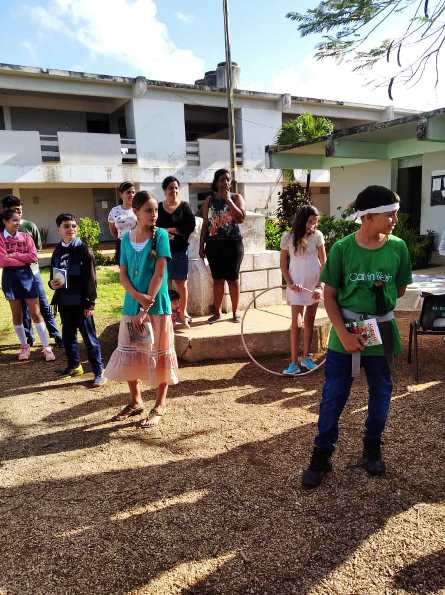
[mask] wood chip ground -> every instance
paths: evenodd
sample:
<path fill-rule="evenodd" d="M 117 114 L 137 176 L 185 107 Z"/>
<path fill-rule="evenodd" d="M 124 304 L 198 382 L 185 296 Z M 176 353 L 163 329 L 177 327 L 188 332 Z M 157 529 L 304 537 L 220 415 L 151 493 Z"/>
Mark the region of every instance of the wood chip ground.
<path fill-rule="evenodd" d="M 181 369 L 181 383 L 170 390 L 168 413 L 157 430 L 140 430 L 135 419 L 115 424 L 108 421 L 125 401 L 126 386 L 110 383 L 100 389 L 90 390 L 85 379 L 59 380 L 54 373 L 64 359 L 60 351 L 57 363 L 15 361 L 15 349 L 3 345 L 0 355 L 0 483 L 0 594 L 255 594 L 372 595 L 445 593 L 444 422 L 445 396 L 445 344 L 438 338 L 424 340 L 421 383 L 415 383 L 404 355 L 397 363 L 394 397 L 384 447 L 388 477 L 371 479 L 357 465 L 361 450 L 361 436 L 366 413 L 366 386 L 363 381 L 356 382 L 341 421 L 341 438 L 334 459 L 334 471 L 317 491 L 304 491 L 300 484 L 301 472 L 307 463 L 314 438 L 323 372 L 301 379 L 269 377 L 247 362 L 211 363 Z M 146 393 L 148 407 L 153 393 Z"/>

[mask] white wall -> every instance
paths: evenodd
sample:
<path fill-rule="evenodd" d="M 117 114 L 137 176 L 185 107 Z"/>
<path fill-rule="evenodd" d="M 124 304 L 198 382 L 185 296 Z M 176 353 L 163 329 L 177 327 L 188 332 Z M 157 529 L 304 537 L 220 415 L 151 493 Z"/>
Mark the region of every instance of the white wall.
<path fill-rule="evenodd" d="M 138 160 L 140 166 L 157 168 L 176 167 L 183 167 L 186 163 L 186 151 L 184 109 L 184 103 L 179 101 L 173 101 L 156 99 L 147 96 L 133 99 L 133 110 Z"/>
<path fill-rule="evenodd" d="M 88 188 L 77 188 L 73 189 L 67 188 L 52 189 L 46 188 L 21 188 L 20 195 L 23 204 L 24 218 L 28 219 L 36 223 L 39 228 L 45 228 L 49 230 L 48 243 L 54 243 L 59 241 L 55 220 L 58 214 L 65 212 L 73 212 L 78 218 L 87 216 L 94 218 L 94 203 L 92 190 Z"/>
<path fill-rule="evenodd" d="M 353 202 L 359 192 L 369 185 L 382 185 L 391 188 L 392 174 L 392 164 L 391 160 L 386 160 L 382 161 L 368 162 L 362 164 L 346 167 L 338 167 L 330 169 L 330 215 L 338 215 L 338 206 L 343 209 Z"/>
<path fill-rule="evenodd" d="M 421 226 L 421 233 L 424 234 L 429 230 L 442 234 L 445 230 L 445 205 L 431 206 L 431 175 L 433 171 L 441 170 L 445 176 L 445 152 L 438 152 L 423 155 L 422 186 Z"/>
<path fill-rule="evenodd" d="M 145 184 L 140 184 L 138 189 L 147 191 L 153 194 L 159 203 L 164 200 L 164 193 L 162 189 L 162 181 L 161 183 Z M 182 201 L 189 202 L 189 191 L 187 183 L 181 183 L 180 190 L 180 197 Z"/>
<path fill-rule="evenodd" d="M 260 183 L 256 184 L 252 184 L 244 184 L 244 198 L 246 202 L 246 207 L 248 211 L 262 210 L 267 207 L 269 212 L 273 211 L 277 208 L 278 192 L 280 192 L 282 187 L 281 183 L 277 184 Z"/>
<path fill-rule="evenodd" d="M 0 166 L 26 166 L 41 165 L 42 161 L 39 132 L 25 131 L 12 131 L 6 130 L 0 132 Z"/>
<path fill-rule="evenodd" d="M 118 134 L 105 134 L 89 133 L 67 132 L 59 132 L 58 135 L 59 148 L 61 163 L 65 164 L 80 165 L 121 165 L 122 161 L 120 137 Z"/>
<path fill-rule="evenodd" d="M 230 142 L 227 140 L 204 138 L 198 139 L 200 163 L 201 169 L 211 169 L 216 170 L 222 168 L 227 168 L 230 161 Z"/>
<path fill-rule="evenodd" d="M 282 113 L 276 109 L 255 109 L 243 107 L 241 110 L 242 124 L 243 160 L 244 167 L 253 168 L 265 168 L 265 145 L 274 144 L 276 140 L 276 136 L 282 123 Z"/>

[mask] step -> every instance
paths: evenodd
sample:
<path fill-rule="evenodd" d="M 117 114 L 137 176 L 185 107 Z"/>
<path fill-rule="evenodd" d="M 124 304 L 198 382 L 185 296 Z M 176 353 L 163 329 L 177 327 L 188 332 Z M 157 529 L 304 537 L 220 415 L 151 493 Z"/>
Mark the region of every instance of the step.
<path fill-rule="evenodd" d="M 177 330 L 175 336 L 175 347 L 179 359 L 186 362 L 198 362 L 210 360 L 238 359 L 248 357 L 241 341 L 241 324 L 233 323 L 229 315 L 223 315 L 223 319 L 212 325 L 207 324 L 207 316 L 193 319 L 193 324 L 191 328 Z M 273 355 L 289 353 L 289 332 L 291 321 L 291 312 L 289 306 L 283 305 L 276 305 L 259 309 L 251 308 L 246 315 L 243 331 L 248 349 L 255 357 L 267 355 Z M 326 346 L 330 324 L 324 309 L 319 308 L 315 323 L 312 351 L 322 351 Z"/>

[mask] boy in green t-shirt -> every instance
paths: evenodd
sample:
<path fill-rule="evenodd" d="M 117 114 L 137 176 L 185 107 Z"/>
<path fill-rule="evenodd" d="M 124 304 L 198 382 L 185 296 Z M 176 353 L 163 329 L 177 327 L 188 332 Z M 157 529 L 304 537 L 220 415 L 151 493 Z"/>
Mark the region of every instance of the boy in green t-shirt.
<path fill-rule="evenodd" d="M 325 285 L 324 293 L 325 307 L 332 324 L 325 366 L 325 377 L 318 423 L 318 431 L 309 467 L 303 473 L 303 485 L 307 487 L 317 487 L 325 474 L 331 470 L 330 460 L 338 438 L 338 422 L 349 395 L 354 376 L 358 375 L 361 364 L 366 372 L 369 390 L 368 413 L 365 428 L 362 465 L 370 475 L 382 475 L 386 471 L 381 452 L 381 438 L 387 419 L 392 392 L 391 365 L 392 357 L 400 352 L 400 338 L 393 313 L 397 299 L 404 294 L 406 286 L 412 282 L 410 258 L 405 242 L 390 234 L 396 225 L 400 199 L 393 191 L 381 186 L 370 186 L 358 194 L 355 204 L 357 216 L 361 218 L 361 226 L 358 231 L 336 242 L 330 251 L 320 279 Z M 365 347 L 366 338 L 349 331 L 345 325 L 372 318 L 376 319 L 383 343 Z"/>

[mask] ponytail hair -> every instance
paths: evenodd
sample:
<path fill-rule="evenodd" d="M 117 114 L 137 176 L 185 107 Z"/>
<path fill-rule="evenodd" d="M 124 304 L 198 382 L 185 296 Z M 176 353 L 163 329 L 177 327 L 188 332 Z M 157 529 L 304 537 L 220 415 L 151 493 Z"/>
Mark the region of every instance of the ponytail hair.
<path fill-rule="evenodd" d="M 133 198 L 133 209 L 138 210 L 149 200 L 153 200 L 157 203 L 156 197 L 152 194 L 144 190 L 136 192 Z M 157 245 L 157 227 L 153 225 L 152 233 L 153 231 L 152 243 L 152 247 L 150 253 L 150 257 L 157 259 L 157 253 L 156 249 Z"/>

